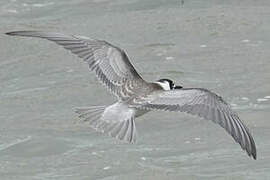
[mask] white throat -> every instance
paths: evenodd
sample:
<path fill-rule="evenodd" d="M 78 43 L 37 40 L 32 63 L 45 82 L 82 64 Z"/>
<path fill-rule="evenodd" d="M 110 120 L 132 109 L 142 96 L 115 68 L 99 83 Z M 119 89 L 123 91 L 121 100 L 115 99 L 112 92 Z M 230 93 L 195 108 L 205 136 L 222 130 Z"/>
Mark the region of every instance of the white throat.
<path fill-rule="evenodd" d="M 171 90 L 170 87 L 170 86 L 169 82 L 154 82 L 157 84 L 163 88 L 161 89 L 168 91 L 166 90 Z"/>

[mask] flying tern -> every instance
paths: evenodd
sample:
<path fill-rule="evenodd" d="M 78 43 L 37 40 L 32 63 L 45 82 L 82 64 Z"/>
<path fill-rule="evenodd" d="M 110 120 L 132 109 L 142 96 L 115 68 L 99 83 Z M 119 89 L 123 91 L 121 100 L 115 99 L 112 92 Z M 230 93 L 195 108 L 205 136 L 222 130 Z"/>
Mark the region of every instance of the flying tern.
<path fill-rule="evenodd" d="M 122 49 L 103 40 L 92 39 L 82 36 L 68 35 L 64 34 L 38 31 L 16 31 L 6 33 L 7 35 L 18 36 L 25 36 L 43 38 L 54 42 L 75 54 L 84 60 L 88 64 L 90 71 L 93 71 L 98 79 L 111 93 L 117 97 L 117 102 L 108 106 L 93 106 L 82 108 L 77 108 L 76 111 L 81 119 L 89 123 L 89 126 L 100 132 L 105 133 L 115 138 L 133 143 L 136 141 L 136 132 L 135 119 L 150 111 L 157 110 L 183 112 L 198 116 L 204 119 L 211 120 L 225 129 L 250 157 L 251 156 L 256 160 L 256 146 L 253 137 L 248 129 L 238 116 L 220 96 L 206 89 L 200 88 L 186 88 L 175 85 L 173 81 L 168 79 L 161 79 L 155 82 L 147 82 L 141 77 L 129 60 L 128 56 Z"/>

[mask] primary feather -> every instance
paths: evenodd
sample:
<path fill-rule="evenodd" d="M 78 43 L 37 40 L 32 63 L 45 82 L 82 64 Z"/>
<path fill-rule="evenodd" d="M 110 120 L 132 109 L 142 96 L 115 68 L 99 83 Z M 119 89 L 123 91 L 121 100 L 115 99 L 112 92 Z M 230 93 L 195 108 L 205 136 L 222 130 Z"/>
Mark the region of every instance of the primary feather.
<path fill-rule="evenodd" d="M 14 32 L 5 33 L 8 35 L 19 36 L 25 36 L 43 38 L 54 42 L 62 46 L 66 49 L 70 51 L 78 56 L 88 63 L 90 70 L 95 72 L 96 75 L 101 82 L 115 95 L 121 100 L 125 100 L 129 98 L 134 94 L 134 91 L 138 90 L 136 84 L 141 84 L 145 86 L 148 84 L 142 79 L 133 66 L 130 62 L 125 52 L 119 48 L 105 41 L 92 39 L 86 37 L 56 33 L 37 31 L 16 31 Z"/>
<path fill-rule="evenodd" d="M 222 98 L 214 93 L 206 89 L 198 88 L 183 88 L 175 90 L 167 91 L 158 91 L 154 92 L 143 98 L 139 100 L 138 99 L 133 103 L 138 105 L 137 107 L 142 109 L 153 110 L 177 111 L 189 113 L 190 114 L 199 116 L 205 119 L 211 120 L 218 124 L 226 130 L 234 139 L 237 142 L 241 145 L 242 149 L 246 150 L 249 156 L 253 156 L 254 159 L 256 159 L 256 148 L 255 143 L 247 127 L 243 123 L 238 116 Z"/>

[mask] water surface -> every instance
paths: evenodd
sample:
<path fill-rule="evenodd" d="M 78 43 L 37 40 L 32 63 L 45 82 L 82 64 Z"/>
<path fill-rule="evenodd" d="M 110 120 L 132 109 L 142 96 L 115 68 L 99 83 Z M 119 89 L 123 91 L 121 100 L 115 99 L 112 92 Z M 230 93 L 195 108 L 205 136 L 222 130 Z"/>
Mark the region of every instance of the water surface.
<path fill-rule="evenodd" d="M 124 179 L 184 179 L 188 180 L 201 179 L 235 179 L 240 180 L 254 179 L 258 180 L 270 179 L 269 167 L 270 147 L 269 139 L 270 133 L 270 86 L 269 82 L 270 72 L 270 44 L 269 23 L 270 1 L 252 1 L 238 2 L 230 0 L 226 1 L 209 1 L 187 0 L 182 5 L 180 0 L 118 0 L 114 1 L 104 0 L 43 0 L 2 0 L 0 4 L 0 55 L 0 123 L 0 168 L 1 180 L 42 180 L 46 179 L 69 180 L 101 179 L 105 180 Z M 115 100 L 96 79 L 93 74 L 88 72 L 87 65 L 75 56 L 52 43 L 44 40 L 4 36 L 4 32 L 14 30 L 40 30 L 70 33 L 108 40 L 126 50 L 133 64 L 146 80 L 152 81 L 162 78 L 169 78 L 186 87 L 202 87 L 211 89 L 224 97 L 239 114 L 241 118 L 250 129 L 256 142 L 258 151 L 258 160 L 255 161 L 248 157 L 223 129 L 208 121 L 180 113 L 172 113 L 152 112 L 137 119 L 136 124 L 139 137 L 137 144 L 125 144 L 98 133 L 81 123 L 73 111 L 74 107 L 81 106 L 111 104 Z"/>

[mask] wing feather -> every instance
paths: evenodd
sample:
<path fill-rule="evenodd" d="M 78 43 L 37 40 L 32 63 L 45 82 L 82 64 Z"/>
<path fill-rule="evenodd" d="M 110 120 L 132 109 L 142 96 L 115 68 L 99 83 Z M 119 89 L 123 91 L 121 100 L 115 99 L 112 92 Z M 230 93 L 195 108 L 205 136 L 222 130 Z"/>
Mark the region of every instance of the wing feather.
<path fill-rule="evenodd" d="M 126 100 L 133 95 L 136 87 L 126 86 L 130 83 L 135 83 L 144 84 L 144 86 L 148 86 L 148 83 L 143 80 L 130 62 L 128 57 L 124 51 L 117 47 L 105 41 L 92 39 L 84 37 L 64 34 L 38 31 L 16 31 L 14 32 L 5 33 L 8 35 L 19 36 L 25 36 L 43 38 L 54 42 L 75 54 L 86 62 L 88 63 L 90 70 L 95 72 L 98 79 L 116 96 L 121 100 Z"/>
<path fill-rule="evenodd" d="M 249 156 L 253 156 L 254 159 L 256 159 L 256 146 L 253 138 L 250 133 L 248 129 L 243 123 L 238 116 L 222 98 L 214 93 L 208 90 L 199 88 L 184 88 L 175 90 L 167 91 L 156 91 L 136 102 L 138 108 L 149 110 L 154 110 L 177 111 L 189 113 L 193 115 L 196 115 L 205 119 L 209 119 L 218 124 L 226 130 L 242 148 L 246 151 Z"/>

